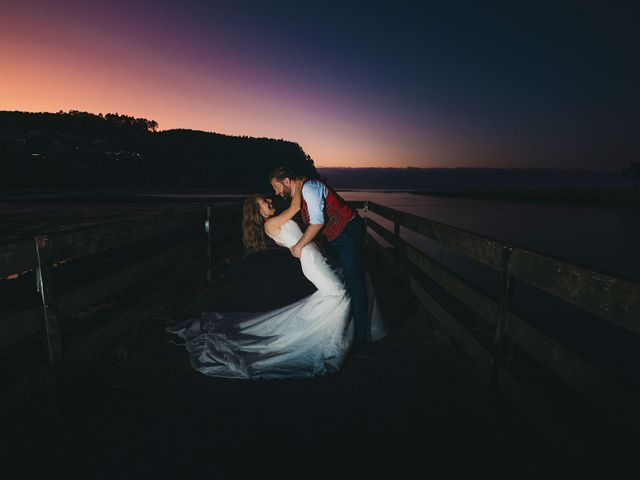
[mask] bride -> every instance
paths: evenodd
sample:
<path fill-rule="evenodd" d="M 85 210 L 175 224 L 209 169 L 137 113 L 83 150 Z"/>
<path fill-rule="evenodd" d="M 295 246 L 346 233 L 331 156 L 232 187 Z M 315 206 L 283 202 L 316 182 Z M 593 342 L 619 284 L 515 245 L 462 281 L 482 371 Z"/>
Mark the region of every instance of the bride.
<path fill-rule="evenodd" d="M 181 337 L 189 353 L 192 366 L 206 375 L 231 378 L 284 378 L 309 377 L 335 371 L 340 367 L 352 343 L 353 331 L 350 298 L 339 270 L 334 270 L 316 245 L 310 242 L 301 250 L 300 261 L 303 273 L 317 288 L 316 292 L 289 305 L 271 311 L 254 313 L 236 312 L 228 313 L 204 312 L 200 318 L 190 319 L 167 330 Z M 293 183 L 291 205 L 277 216 L 270 199 L 259 195 L 252 195 L 245 201 L 243 209 L 243 243 L 249 250 L 265 250 L 265 233 L 280 246 L 288 248 L 296 244 L 303 234 L 293 218 L 300 209 L 302 182 L 298 180 Z M 378 340 L 387 333 L 377 306 L 369 277 L 365 274 L 369 301 L 369 322 L 372 340 Z"/>

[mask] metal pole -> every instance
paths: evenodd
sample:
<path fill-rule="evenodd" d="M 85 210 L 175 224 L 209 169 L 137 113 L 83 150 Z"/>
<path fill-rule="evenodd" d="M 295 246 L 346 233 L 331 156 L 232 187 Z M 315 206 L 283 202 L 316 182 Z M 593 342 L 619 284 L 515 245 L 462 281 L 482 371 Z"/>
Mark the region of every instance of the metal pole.
<path fill-rule="evenodd" d="M 50 250 L 47 236 L 35 236 L 38 263 L 37 278 L 39 282 L 38 289 L 42 299 L 47 341 L 50 364 L 54 366 L 62 359 L 62 353 L 57 312 L 55 308 L 54 291 L 54 284 L 52 276 L 52 262 L 50 256 Z"/>
<path fill-rule="evenodd" d="M 35 239 L 38 264 L 37 271 L 37 290 L 41 294 L 45 326 L 45 332 L 49 359 L 51 379 L 51 389 L 55 406 L 56 416 L 60 415 L 62 410 L 58 391 L 60 379 L 60 367 L 62 356 L 62 350 L 57 312 L 55 307 L 54 284 L 52 276 L 52 263 L 49 244 L 47 236 L 36 236 Z"/>

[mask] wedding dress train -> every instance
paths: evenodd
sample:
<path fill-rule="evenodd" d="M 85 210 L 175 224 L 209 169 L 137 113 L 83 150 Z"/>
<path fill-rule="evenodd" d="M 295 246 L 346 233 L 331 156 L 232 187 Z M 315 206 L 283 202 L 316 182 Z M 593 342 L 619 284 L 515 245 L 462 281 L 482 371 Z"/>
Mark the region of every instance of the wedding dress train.
<path fill-rule="evenodd" d="M 350 298 L 339 271 L 335 271 L 315 244 L 311 243 L 302 249 L 300 259 L 303 274 L 318 288 L 316 292 L 289 305 L 266 312 L 234 312 L 228 313 L 204 312 L 201 317 L 187 320 L 166 330 L 183 338 L 192 366 L 206 375 L 231 378 L 284 378 L 309 377 L 337 370 L 341 365 L 351 344 L 353 335 L 353 323 L 351 315 Z M 365 273 L 368 298 L 370 334 L 373 341 L 380 339 L 387 333 L 377 304 L 369 276 Z M 279 245 L 287 248 L 294 245 L 303 234 L 294 220 L 288 220 L 272 238 Z"/>

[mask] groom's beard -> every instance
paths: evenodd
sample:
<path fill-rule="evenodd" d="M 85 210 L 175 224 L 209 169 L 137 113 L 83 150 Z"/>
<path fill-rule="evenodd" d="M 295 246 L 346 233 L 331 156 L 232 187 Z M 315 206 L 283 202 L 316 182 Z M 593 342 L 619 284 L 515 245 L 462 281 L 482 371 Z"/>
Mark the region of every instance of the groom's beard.
<path fill-rule="evenodd" d="M 291 194 L 291 188 L 283 185 L 283 198 L 286 199 L 291 199 L 292 195 Z"/>

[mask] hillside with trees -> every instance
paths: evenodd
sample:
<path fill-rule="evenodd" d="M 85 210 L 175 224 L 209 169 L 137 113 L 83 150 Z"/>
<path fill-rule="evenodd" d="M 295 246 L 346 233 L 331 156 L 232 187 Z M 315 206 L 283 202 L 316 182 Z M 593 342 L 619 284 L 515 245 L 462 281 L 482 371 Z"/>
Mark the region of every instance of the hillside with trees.
<path fill-rule="evenodd" d="M 277 165 L 288 165 L 302 175 L 317 176 L 312 160 L 297 143 L 280 139 L 229 136 L 215 133 L 183 129 L 159 131 L 157 121 L 116 114 L 95 114 L 73 110 L 68 112 L 48 113 L 32 113 L 12 111 L 0 111 L 0 189 L 19 189 L 61 188 L 68 189 L 115 188 L 209 188 L 253 191 L 266 189 L 268 173 Z"/>

